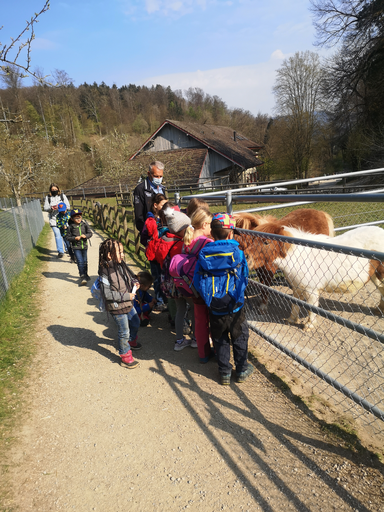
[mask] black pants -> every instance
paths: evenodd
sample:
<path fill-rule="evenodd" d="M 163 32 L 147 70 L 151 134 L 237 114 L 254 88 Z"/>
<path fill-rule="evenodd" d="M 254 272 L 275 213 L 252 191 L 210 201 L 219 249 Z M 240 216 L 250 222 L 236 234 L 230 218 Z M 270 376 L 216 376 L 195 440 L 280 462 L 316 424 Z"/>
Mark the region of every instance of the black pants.
<path fill-rule="evenodd" d="M 235 313 L 221 316 L 210 314 L 211 335 L 216 353 L 220 373 L 227 374 L 231 373 L 232 367 L 230 360 L 230 345 L 232 342 L 234 359 L 237 374 L 245 371 L 248 366 L 248 347 L 249 331 L 247 322 L 245 318 L 245 314 L 243 308 Z"/>

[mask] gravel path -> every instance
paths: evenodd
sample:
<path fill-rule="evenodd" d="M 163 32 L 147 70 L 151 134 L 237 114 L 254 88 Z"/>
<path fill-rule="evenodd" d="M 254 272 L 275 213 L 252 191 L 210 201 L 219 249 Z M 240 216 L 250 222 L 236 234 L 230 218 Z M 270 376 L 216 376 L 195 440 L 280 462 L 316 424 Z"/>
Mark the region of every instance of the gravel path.
<path fill-rule="evenodd" d="M 53 236 L 46 257 L 48 264 L 44 272 L 42 312 L 38 330 L 39 355 L 32 363 L 34 375 L 25 394 L 28 412 L 15 434 L 17 440 L 9 454 L 9 480 L 11 487 L 5 510 L 30 511 L 101 511 L 105 512 L 148 511 L 276 511 L 383 510 L 384 482 L 381 466 L 369 456 L 352 453 L 330 437 L 262 374 L 257 370 L 246 383 L 223 387 L 217 384 L 217 363 L 199 364 L 196 349 L 173 350 L 175 335 L 168 327 L 166 313 L 155 313 L 151 327 L 139 329 L 139 338 L 144 348 L 135 354 L 142 365 L 138 369 L 128 370 L 120 366 L 115 343 L 117 326 L 98 310 L 90 294 L 90 286 L 78 287 L 77 266 L 69 263 L 68 258 L 55 259 Z M 96 276 L 98 248 L 101 238 L 95 234 L 89 252 L 91 284 Z"/>

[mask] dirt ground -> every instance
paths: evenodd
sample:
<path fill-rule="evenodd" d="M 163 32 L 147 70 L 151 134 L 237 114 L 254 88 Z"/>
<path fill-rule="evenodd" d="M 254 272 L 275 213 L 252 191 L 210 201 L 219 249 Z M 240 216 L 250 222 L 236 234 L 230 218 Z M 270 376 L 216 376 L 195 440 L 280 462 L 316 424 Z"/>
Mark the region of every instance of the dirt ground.
<path fill-rule="evenodd" d="M 175 335 L 169 328 L 166 313 L 154 313 L 151 327 L 140 328 L 139 337 L 144 349 L 133 354 L 140 362 L 139 369 L 129 370 L 120 366 L 116 345 L 116 326 L 104 313 L 100 313 L 90 293 L 90 286 L 96 276 L 98 249 L 101 237 L 95 233 L 89 253 L 91 284 L 78 287 L 77 267 L 66 258 L 56 259 L 53 235 L 47 252 L 42 295 L 43 305 L 38 331 L 39 355 L 32 363 L 32 378 L 24 396 L 27 412 L 15 433 L 16 439 L 8 456 L 8 494 L 4 511 L 102 511 L 106 512 L 145 511 L 280 511 L 292 510 L 309 511 L 379 511 L 384 509 L 384 481 L 382 467 L 375 458 L 365 453 L 353 453 L 321 429 L 320 425 L 258 370 L 243 384 L 232 383 L 230 387 L 219 386 L 216 361 L 203 365 L 199 363 L 196 349 L 187 348 L 180 352 L 173 351 Z"/>

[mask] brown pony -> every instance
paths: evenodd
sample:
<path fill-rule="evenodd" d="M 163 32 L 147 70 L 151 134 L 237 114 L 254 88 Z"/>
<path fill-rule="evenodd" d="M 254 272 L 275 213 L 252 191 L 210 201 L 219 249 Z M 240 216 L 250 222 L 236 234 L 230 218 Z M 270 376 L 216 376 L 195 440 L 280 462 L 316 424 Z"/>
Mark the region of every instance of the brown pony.
<path fill-rule="evenodd" d="M 236 222 L 236 228 L 246 229 L 261 232 L 282 235 L 284 234 L 284 226 L 297 228 L 313 234 L 324 234 L 330 236 L 334 236 L 334 225 L 331 217 L 327 212 L 310 209 L 299 209 L 291 212 L 282 218 L 278 219 L 269 215 L 266 216 L 254 215 L 247 213 L 239 213 L 234 215 Z M 273 281 L 273 277 L 277 270 L 273 257 L 260 259 L 260 244 L 264 244 L 266 240 L 243 233 L 236 233 L 235 238 L 239 243 L 241 248 L 244 252 L 248 262 L 249 268 L 256 270 L 257 275 L 261 283 L 267 286 L 271 286 Z M 266 311 L 268 302 L 268 291 L 262 288 L 262 301 L 260 307 L 260 311 Z M 281 243 L 275 240 L 268 239 L 267 242 L 270 247 L 270 254 L 274 253 L 275 245 L 277 250 Z"/>

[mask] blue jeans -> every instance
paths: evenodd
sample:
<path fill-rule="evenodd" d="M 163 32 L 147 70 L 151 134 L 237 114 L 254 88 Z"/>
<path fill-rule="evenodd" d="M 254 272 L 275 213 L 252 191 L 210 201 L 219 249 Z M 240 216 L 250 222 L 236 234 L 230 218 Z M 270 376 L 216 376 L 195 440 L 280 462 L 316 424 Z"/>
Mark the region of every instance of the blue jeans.
<path fill-rule="evenodd" d="M 80 277 L 83 276 L 88 275 L 88 270 L 87 253 L 87 249 L 83 249 L 73 248 L 73 251 L 75 255 L 77 262 Z"/>
<path fill-rule="evenodd" d="M 158 306 L 160 304 L 164 304 L 164 297 L 163 292 L 162 292 L 160 287 L 161 277 L 161 269 L 160 265 L 157 261 L 153 260 L 154 261 L 149 261 L 150 265 L 151 273 L 154 280 L 153 287 L 154 287 L 155 295 L 157 302 Z"/>
<path fill-rule="evenodd" d="M 129 341 L 133 341 L 136 337 L 140 324 L 140 320 L 134 308 L 127 314 L 115 315 L 111 315 L 116 324 L 118 328 L 118 335 L 119 355 L 125 354 L 131 349 Z"/>
<path fill-rule="evenodd" d="M 66 238 L 67 237 L 63 237 L 63 241 L 66 249 L 68 253 L 72 260 L 73 258 L 74 260 L 74 253 L 70 243 Z"/>
<path fill-rule="evenodd" d="M 55 239 L 57 250 L 58 252 L 63 254 L 64 252 L 64 248 L 62 234 L 61 236 L 60 229 L 56 226 L 51 226 L 52 229 L 55 237 Z"/>

